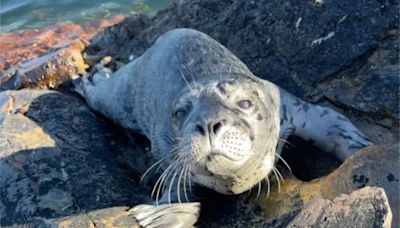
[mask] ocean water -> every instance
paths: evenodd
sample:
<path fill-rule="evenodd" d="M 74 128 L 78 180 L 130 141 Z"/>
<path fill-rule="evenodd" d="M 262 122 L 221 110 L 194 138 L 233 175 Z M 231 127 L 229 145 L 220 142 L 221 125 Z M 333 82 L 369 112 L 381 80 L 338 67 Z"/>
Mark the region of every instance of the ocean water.
<path fill-rule="evenodd" d="M 0 33 L 5 33 L 18 31 L 35 28 L 39 28 L 59 22 L 66 21 L 71 21 L 77 23 L 81 23 L 93 20 L 105 18 L 120 14 L 127 15 L 133 15 L 139 13 L 145 13 L 150 15 L 154 14 L 157 10 L 164 8 L 172 2 L 177 2 L 178 0 L 97 0 L 0 0 Z"/>

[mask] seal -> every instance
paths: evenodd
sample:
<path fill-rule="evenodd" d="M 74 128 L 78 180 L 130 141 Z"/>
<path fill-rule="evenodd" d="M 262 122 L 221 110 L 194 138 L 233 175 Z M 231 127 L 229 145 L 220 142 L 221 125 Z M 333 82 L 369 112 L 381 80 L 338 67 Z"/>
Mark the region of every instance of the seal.
<path fill-rule="evenodd" d="M 222 45 L 207 35 L 198 31 L 189 29 L 175 29 L 163 35 L 141 56 L 108 77 L 97 74 L 91 79 L 82 77 L 82 94 L 91 108 L 107 117 L 123 127 L 143 134 L 150 139 L 152 154 L 160 160 L 150 168 L 165 164 L 164 171 L 156 182 L 152 193 L 155 197 L 155 202 L 134 207 L 129 211 L 143 227 L 187 227 L 193 225 L 198 219 L 200 208 L 199 200 L 195 192 L 188 190 L 197 186 L 209 188 L 223 194 L 239 194 L 261 183 L 271 173 L 275 173 L 274 165 L 278 158 L 285 138 L 294 134 L 306 140 L 312 140 L 317 146 L 343 160 L 359 149 L 372 144 L 368 138 L 351 123 L 349 119 L 331 109 L 307 103 L 274 84 L 255 76 L 244 63 Z"/>

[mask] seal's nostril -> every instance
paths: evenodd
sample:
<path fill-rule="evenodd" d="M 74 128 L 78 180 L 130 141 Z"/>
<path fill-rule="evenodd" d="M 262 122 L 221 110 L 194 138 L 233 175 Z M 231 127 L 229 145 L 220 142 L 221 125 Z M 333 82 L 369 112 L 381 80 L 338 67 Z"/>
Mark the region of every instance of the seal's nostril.
<path fill-rule="evenodd" d="M 218 122 L 214 124 L 212 128 L 213 134 L 217 135 L 219 130 L 221 129 L 222 125 L 222 123 L 220 122 Z"/>
<path fill-rule="evenodd" d="M 204 128 L 200 125 L 196 125 L 195 130 L 199 132 L 200 134 L 204 136 L 205 134 Z"/>

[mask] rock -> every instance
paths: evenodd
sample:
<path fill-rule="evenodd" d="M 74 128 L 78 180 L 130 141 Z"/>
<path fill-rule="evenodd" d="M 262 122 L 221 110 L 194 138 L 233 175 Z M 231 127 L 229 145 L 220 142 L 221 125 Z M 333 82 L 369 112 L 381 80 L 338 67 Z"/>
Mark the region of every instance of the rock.
<path fill-rule="evenodd" d="M 308 182 L 304 182 L 289 174 L 284 175 L 285 181 L 281 183 L 280 193 L 276 181 L 272 189 L 269 197 L 261 196 L 255 203 L 261 207 L 265 217 L 269 219 L 276 219 L 294 209 L 318 199 L 327 199 L 331 200 L 342 194 L 349 194 L 358 189 L 368 186 L 377 186 L 383 188 L 388 198 L 393 214 L 393 227 L 398 227 L 400 211 L 399 206 L 400 198 L 398 189 L 400 177 L 399 162 L 399 144 L 393 145 L 382 145 L 365 148 L 359 151 L 350 157 L 338 168 L 328 175 Z"/>
<path fill-rule="evenodd" d="M 386 1 L 364 0 L 351 5 L 346 0 L 334 1 L 311 1 L 304 4 L 297 1 L 287 1 L 283 4 L 279 1 L 244 1 L 188 0 L 172 5 L 151 18 L 141 15 L 131 17 L 95 36 L 85 50 L 85 62 L 92 66 L 105 55 L 113 56 L 113 70 L 130 61 L 132 56 L 139 56 L 152 45 L 160 35 L 174 28 L 183 27 L 195 28 L 207 33 L 225 45 L 247 64 L 256 75 L 274 82 L 295 94 L 309 101 L 318 102 L 328 99 L 332 103 L 347 110 L 355 110 L 385 126 L 396 129 L 399 123 L 399 112 L 398 91 L 399 79 L 397 75 L 400 69 L 397 67 L 399 47 L 397 43 L 399 22 L 399 1 Z M 376 92 L 383 96 L 375 96 Z"/>
<path fill-rule="evenodd" d="M 83 101 L 69 94 L 35 90 L 10 91 L 17 88 L 54 88 L 68 79 L 71 74 L 85 74 L 87 63 L 92 67 L 91 72 L 95 72 L 97 63 L 106 56 L 111 56 L 111 63 L 104 63 L 115 70 L 142 54 L 162 33 L 177 27 L 196 28 L 213 36 L 242 59 L 256 75 L 272 81 L 309 101 L 330 106 L 344 112 L 378 144 L 385 144 L 362 149 L 340 165 L 337 161 L 322 158 L 314 147 L 313 154 L 291 158 L 295 164 L 294 175 L 284 173 L 285 180 L 278 191 L 276 179 L 272 178 L 271 192 L 256 199 L 255 194 L 236 196 L 211 195 L 205 203 L 199 223 L 199 227 L 280 227 L 309 225 L 348 227 L 350 218 L 364 224 L 382 226 L 389 224 L 390 214 L 384 192 L 387 196 L 393 215 L 392 227 L 399 227 L 399 145 L 392 143 L 398 141 L 399 108 L 398 93 L 398 19 L 399 1 L 384 1 L 364 0 L 350 3 L 344 0 L 299 2 L 274 0 L 248 1 L 185 0 L 171 6 L 151 18 L 141 15 L 128 18 L 97 35 L 87 44 L 79 27 L 67 26 L 74 36 L 46 45 L 47 37 L 58 38 L 55 31 L 41 34 L 41 30 L 25 33 L 15 42 L 23 44 L 24 37 L 37 36 L 38 46 L 35 50 L 35 41 L 26 41 L 26 49 L 13 51 L 12 35 L 0 36 L 0 48 L 6 48 L 12 58 L 0 58 L 0 63 L 9 68 L 0 76 L 1 90 L 10 90 L 0 93 L 0 167 L 1 181 L 0 216 L 1 226 L 60 226 L 81 227 L 118 226 L 135 227 L 136 223 L 126 213 L 126 209 L 147 200 L 152 177 L 143 185 L 139 185 L 138 178 L 153 162 L 149 152 L 149 142 L 141 136 L 130 134 L 90 111 Z M 295 152 L 310 149 L 296 147 Z M 366 187 L 377 186 L 383 189 Z M 94 25 L 93 34 L 97 31 Z"/>
<path fill-rule="evenodd" d="M 152 18 L 141 16 L 129 18 L 95 36 L 86 51 L 90 55 L 111 55 L 116 60 L 128 63 L 130 56 L 139 56 L 152 45 L 159 36 L 174 28 L 183 27 L 194 28 L 204 32 L 216 39 L 237 55 L 256 75 L 274 82 L 298 96 L 315 103 L 329 100 L 332 104 L 347 110 L 353 110 L 371 118 L 380 124 L 390 128 L 396 133 L 399 122 L 399 95 L 398 91 L 399 79 L 398 54 L 399 1 L 386 1 L 364 0 L 354 4 L 344 0 L 336 1 L 310 1 L 306 3 L 295 1 L 244 1 L 188 0 L 172 5 Z"/>
<path fill-rule="evenodd" d="M 133 227 L 137 224 L 126 214 L 126 209 L 147 200 L 149 189 L 138 184 L 138 176 L 152 163 L 144 149 L 148 145 L 146 141 L 140 141 L 140 137 L 129 138 L 122 130 L 92 113 L 83 101 L 70 95 L 54 92 L 34 90 L 0 92 L 0 147 L 1 199 L 0 204 L 1 226 L 16 226 L 25 224 L 32 226 L 60 226 L 87 227 L 104 225 Z M 361 187 L 378 185 L 386 190 L 394 215 L 398 215 L 398 185 L 399 175 L 397 169 L 398 146 L 375 146 L 360 151 L 350 158 L 336 170 L 327 176 L 310 182 L 303 182 L 289 176 L 282 184 L 280 193 L 277 192 L 276 183 L 272 185 L 270 198 L 261 197 L 256 201 L 250 201 L 244 196 L 216 196 L 208 198 L 210 203 L 205 202 L 199 227 L 238 227 L 251 224 L 256 227 L 284 227 L 300 213 L 302 206 L 320 199 L 333 199 L 343 193 L 349 193 Z M 121 166 L 121 160 L 130 165 L 131 169 Z M 399 219 L 394 216 L 394 227 Z"/>
<path fill-rule="evenodd" d="M 332 79 L 326 82 L 321 82 L 318 87 L 318 92 L 334 102 L 346 107 L 348 109 L 352 109 L 360 111 L 368 115 L 371 119 L 380 120 L 379 124 L 388 127 L 392 127 L 398 124 L 400 118 L 399 101 L 398 103 L 400 81 L 399 74 L 400 70 L 399 61 L 399 29 L 389 30 L 387 37 L 380 43 L 378 48 L 367 54 L 354 64 L 338 74 Z M 386 118 L 390 119 L 390 121 L 381 122 Z"/>
<path fill-rule="evenodd" d="M 112 25 L 121 21 L 125 17 L 121 16 L 117 16 L 110 18 L 91 22 L 80 25 L 68 22 L 56 24 L 55 25 L 39 29 L 34 29 L 25 31 L 18 33 L 8 33 L 0 35 L 0 48 L 2 51 L 0 54 L 0 73 L 10 68 L 28 60 L 32 59 L 45 53 L 52 48 L 62 46 L 79 37 L 79 38 L 89 40 L 97 33 Z"/>
<path fill-rule="evenodd" d="M 0 204 L 0 216 L 1 226 L 21 226 L 25 224 L 29 226 L 57 224 L 75 224 L 73 227 L 83 227 L 76 224 L 107 223 L 117 222 L 122 224 L 135 222 L 126 218 L 117 219 L 119 214 L 123 215 L 125 209 L 148 200 L 148 193 L 140 189 L 137 178 L 127 169 L 117 162 L 119 152 L 137 152 L 143 155 L 143 151 L 136 151 L 135 147 L 130 146 L 128 138 L 115 126 L 107 123 L 92 113 L 85 105 L 83 101 L 72 96 L 56 92 L 33 90 L 22 90 L 20 91 L 8 91 L 0 93 L 0 171 L 1 175 Z M 112 208 L 116 206 L 124 206 L 117 208 Z M 141 157 L 137 154 L 132 156 Z"/>
<path fill-rule="evenodd" d="M 126 207 L 110 207 L 112 208 L 101 209 L 93 211 L 88 212 L 85 214 L 81 214 L 55 219 L 35 218 L 31 220 L 29 224 L 36 227 L 114 227 L 139 228 L 138 224 L 128 215 L 127 210 L 130 208 Z"/>
<path fill-rule="evenodd" d="M 10 89 L 31 88 L 39 88 L 43 89 L 47 88 L 54 89 L 64 82 L 70 79 L 71 75 L 81 74 L 85 74 L 88 66 L 85 64 L 81 53 L 85 46 L 85 41 L 77 39 L 72 42 L 58 48 L 54 48 L 46 54 L 42 56 L 23 63 L 15 67 L 13 67 L 2 73 L 0 80 L 1 85 L 0 87 L 1 91 Z"/>
<path fill-rule="evenodd" d="M 123 16 L 117 16 L 112 18 L 89 23 L 81 26 L 71 23 L 63 23 L 41 29 L 35 29 L 27 31 L 21 33 L 0 35 L 0 48 L 2 51 L 0 55 L 0 91 L 11 89 L 29 88 L 54 88 L 63 82 L 69 79 L 69 76 L 75 74 L 84 74 L 87 67 L 83 60 L 81 53 L 90 38 L 103 29 L 122 20 Z"/>
<path fill-rule="evenodd" d="M 297 1 L 287 1 L 283 4 L 279 1 L 217 1 L 213 0 L 201 1 L 184 1 L 179 5 L 172 6 L 151 19 L 138 18 L 124 21 L 117 26 L 117 30 L 109 29 L 95 37 L 88 49 L 90 53 L 106 53 L 127 60 L 129 54 L 140 55 L 163 33 L 173 28 L 182 27 L 188 27 L 197 29 L 207 33 L 226 46 L 245 62 L 256 75 L 280 84 L 297 95 L 305 97 L 315 85 L 353 62 L 359 57 L 378 46 L 378 42 L 387 36 L 388 31 L 398 25 L 398 3 L 392 2 L 379 2 L 372 0 L 359 1 L 355 4 L 350 4 L 346 1 L 324 1 L 323 5 L 311 1 L 304 4 Z M 141 24 L 141 31 L 130 33 L 133 39 L 127 41 L 126 32 L 119 36 L 117 32 L 124 28 L 133 28 L 137 23 Z M 113 43 L 123 43 L 117 47 L 106 40 L 111 36 Z"/>
<path fill-rule="evenodd" d="M 379 227 L 391 228 L 392 215 L 386 195 L 383 189 L 374 187 L 366 187 L 347 195 L 342 195 L 332 200 L 316 200 L 304 207 L 298 214 L 287 226 L 291 228 L 300 227 L 366 227 L 376 228 Z"/>

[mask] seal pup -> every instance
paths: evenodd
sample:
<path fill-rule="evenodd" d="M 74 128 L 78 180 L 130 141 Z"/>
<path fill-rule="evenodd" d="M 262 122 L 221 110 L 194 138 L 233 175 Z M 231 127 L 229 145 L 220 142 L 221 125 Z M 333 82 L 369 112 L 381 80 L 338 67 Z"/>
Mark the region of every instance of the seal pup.
<path fill-rule="evenodd" d="M 155 184 L 152 194 L 155 198 L 154 203 L 133 207 L 130 212 L 142 227 L 190 227 L 197 221 L 200 210 L 199 200 L 192 188 L 203 186 L 224 194 L 239 194 L 261 183 L 271 172 L 275 172 L 274 165 L 278 158 L 284 139 L 293 134 L 307 140 L 313 140 L 317 146 L 343 160 L 359 149 L 372 144 L 346 117 L 330 109 L 305 102 L 272 83 L 254 76 L 244 63 L 223 46 L 204 33 L 190 29 L 175 29 L 164 34 L 145 53 L 116 72 L 108 78 L 97 74 L 91 80 L 86 77 L 82 77 L 81 92 L 90 107 L 123 127 L 143 134 L 151 140 L 151 153 L 160 160 L 150 168 L 165 164 L 164 171 Z"/>

